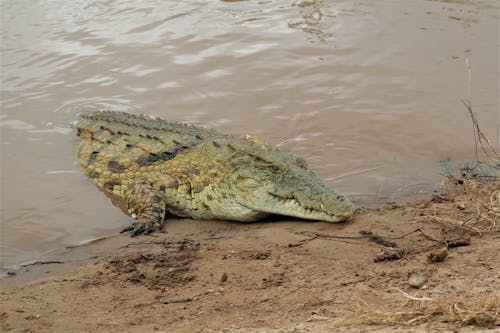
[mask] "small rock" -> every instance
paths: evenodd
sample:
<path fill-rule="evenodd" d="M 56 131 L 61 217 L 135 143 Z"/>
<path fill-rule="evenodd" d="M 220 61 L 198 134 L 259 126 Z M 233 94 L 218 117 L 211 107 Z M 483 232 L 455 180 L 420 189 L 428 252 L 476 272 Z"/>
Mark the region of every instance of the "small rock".
<path fill-rule="evenodd" d="M 497 190 L 491 194 L 490 197 L 491 204 L 495 207 L 496 205 L 496 207 L 500 206 L 500 190 Z"/>
<path fill-rule="evenodd" d="M 465 210 L 466 207 L 464 203 L 462 202 L 458 202 L 460 203 L 456 203 L 458 204 L 456 205 L 459 210 Z"/>
<path fill-rule="evenodd" d="M 427 256 L 430 262 L 443 262 L 448 256 L 448 249 L 447 247 L 443 247 L 428 254 L 428 256 Z"/>
<path fill-rule="evenodd" d="M 400 248 L 396 248 L 384 247 L 378 255 L 374 258 L 374 262 L 379 262 L 389 260 L 397 260 L 402 258 L 406 255 L 406 251 L 404 249 Z"/>
<path fill-rule="evenodd" d="M 35 315 L 30 315 L 25 317 L 25 319 L 30 320 L 39 319 L 40 317 L 40 315 L 38 314 L 33 314 Z"/>
<path fill-rule="evenodd" d="M 221 277 L 220 281 L 223 283 L 227 281 L 228 277 L 228 274 L 225 272 L 224 272 Z"/>
<path fill-rule="evenodd" d="M 417 273 L 413 272 L 409 274 L 408 283 L 412 288 L 416 288 L 419 289 L 423 287 L 427 281 L 427 278 Z"/>
<path fill-rule="evenodd" d="M 450 238 L 445 240 L 448 247 L 449 248 L 457 247 L 466 246 L 470 245 L 471 241 L 471 240 L 470 236 L 459 236 L 461 237 Z"/>

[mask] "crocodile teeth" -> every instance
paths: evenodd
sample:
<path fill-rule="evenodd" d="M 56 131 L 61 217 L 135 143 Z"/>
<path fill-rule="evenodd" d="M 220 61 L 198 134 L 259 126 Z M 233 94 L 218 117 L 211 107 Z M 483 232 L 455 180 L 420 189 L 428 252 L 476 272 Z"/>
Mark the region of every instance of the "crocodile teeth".
<path fill-rule="evenodd" d="M 326 210 L 323 203 L 321 203 L 320 207 L 322 211 L 326 211 Z"/>

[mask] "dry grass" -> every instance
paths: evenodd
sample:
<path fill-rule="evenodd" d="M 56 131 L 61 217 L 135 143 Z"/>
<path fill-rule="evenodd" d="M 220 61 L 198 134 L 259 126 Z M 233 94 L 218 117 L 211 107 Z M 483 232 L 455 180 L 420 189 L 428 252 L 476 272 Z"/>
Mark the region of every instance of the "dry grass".
<path fill-rule="evenodd" d="M 475 147 L 474 164 L 471 166 L 467 165 L 462 167 L 456 172 L 446 174 L 442 183 L 438 191 L 442 196 L 450 195 L 451 191 L 454 197 L 461 195 L 465 196 L 470 199 L 475 210 L 475 216 L 465 221 L 452 221 L 458 226 L 464 226 L 480 234 L 483 231 L 500 231 L 500 215 L 500 155 L 495 149 L 491 142 L 481 128 L 469 102 L 463 101 L 470 116 L 473 128 Z"/>
<path fill-rule="evenodd" d="M 500 154 L 496 150 L 486 134 L 482 131 L 480 127 L 476 116 L 472 109 L 470 101 L 463 101 L 463 103 L 467 109 L 472 121 L 474 138 L 475 144 L 475 160 L 476 164 L 475 167 L 485 165 L 498 171 L 500 171 Z"/>
<path fill-rule="evenodd" d="M 438 322 L 456 324 L 462 326 L 466 326 L 471 325 L 486 328 L 492 328 L 500 325 L 500 297 L 494 296 L 488 297 L 479 297 L 475 299 L 468 298 L 449 300 L 427 300 L 429 299 L 417 300 L 409 299 L 400 307 L 388 309 L 383 309 L 361 302 L 355 306 L 356 322 L 373 325 L 383 325 L 420 324 L 430 322 Z"/>
<path fill-rule="evenodd" d="M 445 177 L 440 188 L 440 193 L 448 192 L 451 187 L 454 192 L 452 196 L 455 198 L 467 198 L 467 205 L 472 207 L 473 212 L 470 217 L 464 220 L 448 221 L 457 226 L 467 228 L 479 234 L 490 231 L 500 231 L 500 180 L 492 179 L 486 179 L 471 173 L 464 169 L 462 169 L 459 177 L 452 175 Z M 431 217 L 430 219 L 438 219 L 438 217 Z"/>

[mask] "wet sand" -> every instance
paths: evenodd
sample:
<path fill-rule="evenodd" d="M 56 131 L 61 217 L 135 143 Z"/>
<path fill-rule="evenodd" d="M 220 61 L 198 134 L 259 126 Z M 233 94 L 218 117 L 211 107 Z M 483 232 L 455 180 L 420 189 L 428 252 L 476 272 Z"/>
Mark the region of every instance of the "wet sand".
<path fill-rule="evenodd" d="M 500 279 L 499 228 L 488 219 L 498 203 L 490 201 L 500 189 L 497 184 L 482 188 L 471 188 L 461 184 L 451 192 L 436 193 L 427 199 L 403 205 L 389 204 L 376 209 L 361 209 L 351 222 L 335 224 L 284 220 L 249 224 L 213 221 L 169 220 L 164 232 L 135 238 L 120 235 L 43 258 L 2 281 L 0 320 L 0 329 L 5 332 L 339 332 L 408 332 L 449 331 L 470 332 L 488 328 L 500 328 L 500 294 L 498 284 Z M 426 280 L 420 289 L 411 287 L 408 278 L 413 272 Z M 440 261 L 431 255 L 447 245 L 449 254 Z M 396 325 L 386 315 L 398 312 Z M 441 307 L 441 311 L 427 310 L 433 306 Z"/>

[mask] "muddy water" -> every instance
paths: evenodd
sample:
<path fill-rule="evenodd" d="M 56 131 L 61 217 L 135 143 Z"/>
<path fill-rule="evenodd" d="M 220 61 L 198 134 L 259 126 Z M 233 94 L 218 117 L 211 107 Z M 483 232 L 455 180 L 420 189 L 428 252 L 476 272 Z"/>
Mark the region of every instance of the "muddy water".
<path fill-rule="evenodd" d="M 304 156 L 327 183 L 361 203 L 399 200 L 430 191 L 441 171 L 438 161 L 449 158 L 458 162 L 467 160 L 473 151 L 470 121 L 460 100 L 469 97 L 484 129 L 498 143 L 499 81 L 499 7 L 497 1 L 314 1 L 82 1 L 4 1 L 1 10 L 1 234 L 0 263 L 5 266 L 17 264 L 52 249 L 102 235 L 113 233 L 129 221 L 84 176 L 75 162 L 78 141 L 71 127 L 80 114 L 98 109 L 109 109 L 156 115 L 172 120 L 193 123 L 240 135 L 251 133 L 269 142 L 295 151 Z"/>

